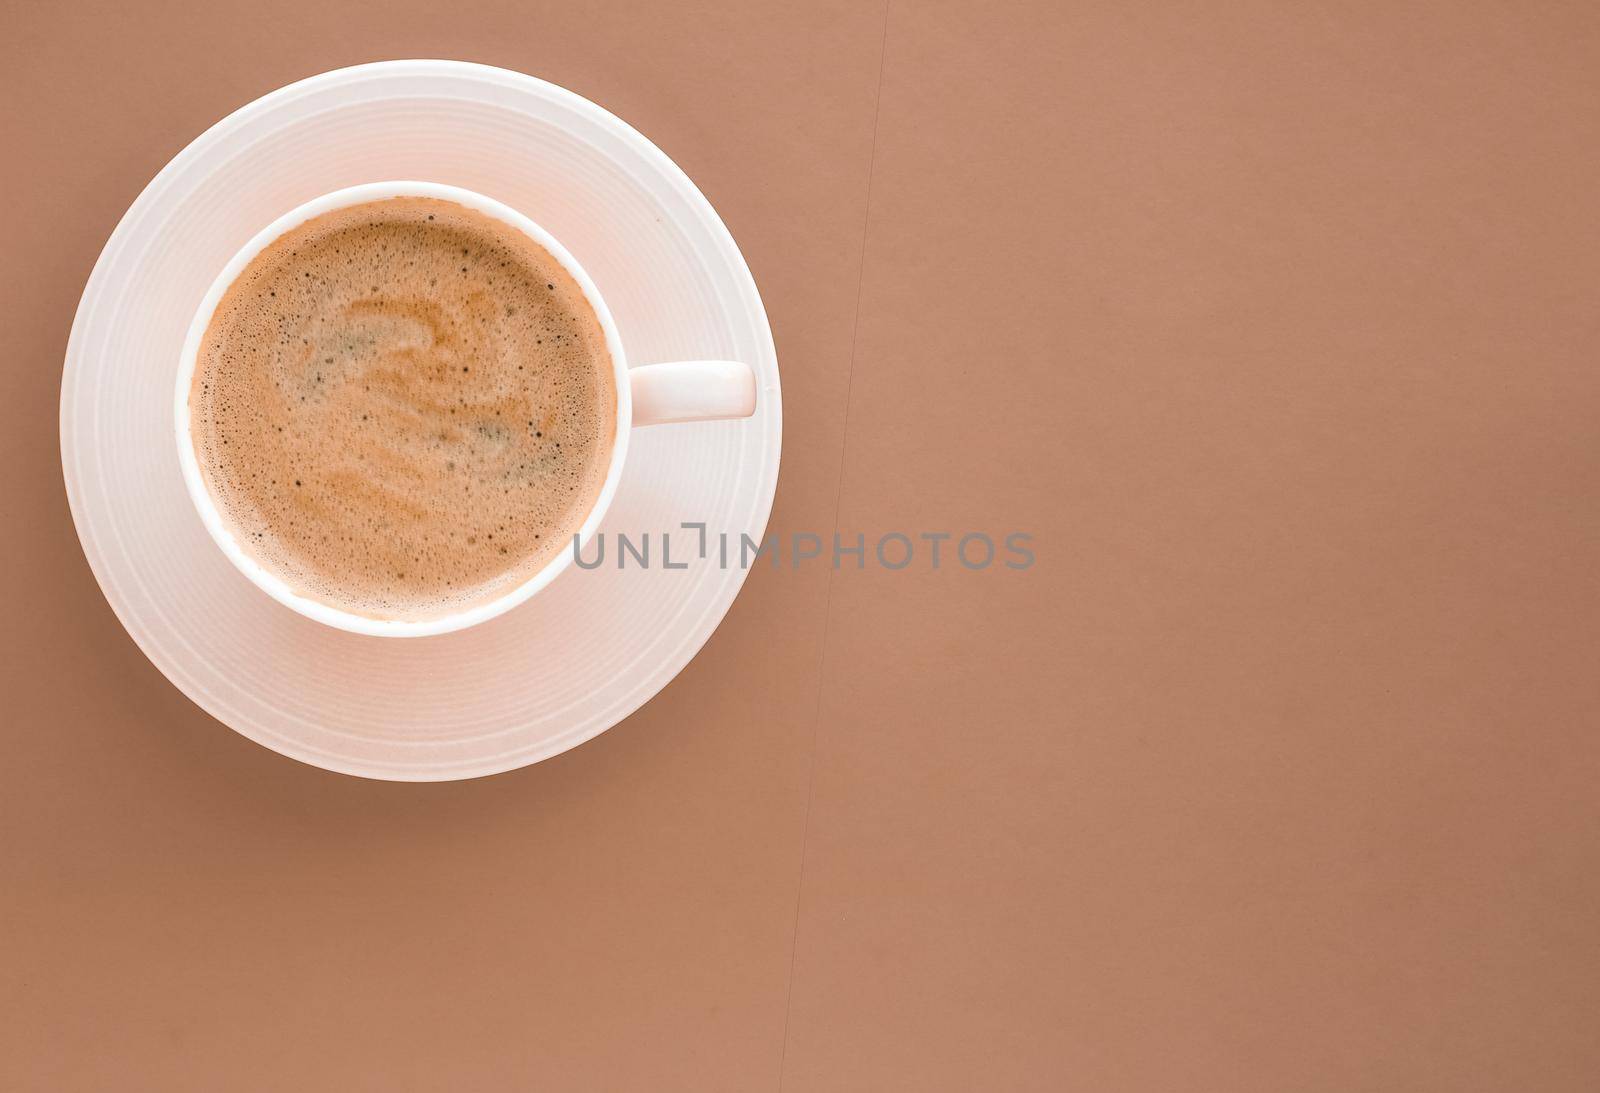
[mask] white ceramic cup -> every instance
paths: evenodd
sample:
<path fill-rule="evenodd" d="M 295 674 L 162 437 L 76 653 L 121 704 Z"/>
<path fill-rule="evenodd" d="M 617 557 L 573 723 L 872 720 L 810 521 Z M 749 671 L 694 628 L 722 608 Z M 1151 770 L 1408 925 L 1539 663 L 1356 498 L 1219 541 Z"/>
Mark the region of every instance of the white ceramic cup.
<path fill-rule="evenodd" d="M 497 616 L 524 602 L 555 579 L 572 562 L 572 550 L 564 548 L 518 586 L 493 599 L 456 612 L 423 620 L 381 619 L 348 612 L 301 594 L 248 553 L 229 529 L 202 477 L 191 432 L 190 395 L 201 342 L 224 293 L 257 255 L 284 233 L 323 213 L 361 203 L 397 197 L 431 197 L 452 201 L 512 226 L 549 252 L 574 278 L 592 308 L 602 330 L 615 374 L 616 424 L 605 482 L 576 534 L 585 540 L 593 537 L 618 487 L 633 427 L 665 423 L 743 418 L 753 415 L 757 396 L 754 375 L 748 364 L 726 361 L 693 361 L 629 367 L 613 317 L 591 279 L 567 249 L 531 219 L 496 200 L 463 188 L 420 181 L 389 181 L 356 186 L 329 193 L 294 208 L 260 231 L 225 265 L 201 301 L 190 326 L 179 364 L 175 393 L 175 429 L 179 460 L 188 492 L 208 532 L 230 561 L 254 584 L 276 600 L 311 619 L 350 632 L 379 636 L 430 636 L 460 630 Z"/>

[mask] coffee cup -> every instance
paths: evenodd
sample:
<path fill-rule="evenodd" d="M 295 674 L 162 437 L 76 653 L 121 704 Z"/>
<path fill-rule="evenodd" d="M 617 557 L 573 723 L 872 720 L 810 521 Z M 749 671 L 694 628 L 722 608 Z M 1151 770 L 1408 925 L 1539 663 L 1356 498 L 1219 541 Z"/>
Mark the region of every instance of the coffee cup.
<path fill-rule="evenodd" d="M 202 344 L 224 295 L 256 257 L 284 235 L 313 219 L 348 207 L 394 198 L 429 198 L 451 202 L 512 228 L 549 254 L 576 283 L 602 333 L 615 383 L 615 413 L 604 479 L 575 532 L 579 540 L 594 536 L 614 496 L 625 464 L 632 428 L 652 425 L 745 418 L 756 411 L 756 382 L 750 366 L 735 361 L 699 360 L 629 367 L 614 319 L 591 278 L 563 245 L 529 217 L 497 200 L 460 187 L 420 181 L 388 181 L 350 187 L 320 196 L 287 212 L 251 238 L 222 269 L 197 307 L 180 358 L 174 397 L 175 440 L 186 489 L 208 533 L 232 564 L 264 593 L 307 618 L 351 633 L 389 637 L 417 637 L 443 634 L 480 624 L 524 603 L 557 578 L 573 561 L 573 549 L 557 550 L 520 583 L 485 600 L 424 618 L 380 617 L 335 606 L 290 583 L 248 551 L 207 484 L 197 453 L 191 400 Z"/>

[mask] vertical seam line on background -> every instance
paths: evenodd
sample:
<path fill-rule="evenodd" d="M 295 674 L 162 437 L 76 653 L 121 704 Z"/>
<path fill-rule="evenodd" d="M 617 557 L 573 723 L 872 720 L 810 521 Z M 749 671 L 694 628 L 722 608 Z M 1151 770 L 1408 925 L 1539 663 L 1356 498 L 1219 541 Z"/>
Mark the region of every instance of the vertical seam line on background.
<path fill-rule="evenodd" d="M 830 567 L 825 588 L 824 617 L 818 657 L 818 676 L 812 738 L 808 754 L 808 771 L 796 887 L 795 907 L 791 936 L 791 950 L 782 1031 L 777 1089 L 781 1093 L 785 1074 L 798 945 L 798 938 L 812 800 L 814 788 L 825 676 L 826 650 L 831 614 L 834 569 Z M 839 471 L 836 492 L 833 534 L 838 537 L 849 434 L 848 428 L 859 332 L 870 222 L 871 198 L 877 152 L 891 0 L 886 0 L 880 42 L 880 61 L 876 87 L 868 172 L 864 205 L 860 265 L 847 375 Z"/>

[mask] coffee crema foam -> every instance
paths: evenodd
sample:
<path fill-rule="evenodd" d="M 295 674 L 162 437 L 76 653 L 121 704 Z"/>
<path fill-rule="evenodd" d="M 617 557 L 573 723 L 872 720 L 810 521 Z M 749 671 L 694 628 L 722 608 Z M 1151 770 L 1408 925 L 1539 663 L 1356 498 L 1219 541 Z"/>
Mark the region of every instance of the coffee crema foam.
<path fill-rule="evenodd" d="M 599 322 L 575 280 L 553 256 L 511 226 L 445 199 L 403 197 L 365 203 L 319 216 L 280 237 L 253 259 L 223 296 L 203 338 L 190 396 L 192 435 L 203 478 L 236 539 L 258 562 L 304 596 L 366 617 L 421 620 L 455 612 L 509 592 L 563 550 L 596 501 L 608 471 L 618 412 L 613 366 Z"/>

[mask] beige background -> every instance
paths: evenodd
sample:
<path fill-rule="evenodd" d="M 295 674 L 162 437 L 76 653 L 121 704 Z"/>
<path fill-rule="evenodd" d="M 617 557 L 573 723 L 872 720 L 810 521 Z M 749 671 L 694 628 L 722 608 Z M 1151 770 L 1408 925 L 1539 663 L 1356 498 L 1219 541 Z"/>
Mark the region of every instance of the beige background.
<path fill-rule="evenodd" d="M 748 3 L 347 2 L 50 4 L 8 0 L 0 43 L 6 366 L 0 370 L 8 610 L 0 800 L 0 1088 L 20 1090 L 1508 1090 L 1600 1088 L 1600 375 L 1599 14 L 1591 4 Z M 220 115 L 292 79 L 357 61 L 419 55 L 474 59 L 540 74 L 601 102 L 651 136 L 698 182 L 737 236 L 769 304 L 788 409 L 774 531 L 1030 530 L 1039 560 L 1029 572 L 759 570 L 708 647 L 658 699 L 600 739 L 540 766 L 476 782 L 428 786 L 364 783 L 295 764 L 243 740 L 190 706 L 141 656 L 102 600 L 76 543 L 60 480 L 55 421 L 62 355 L 78 292 L 118 216 L 166 160 Z"/>

